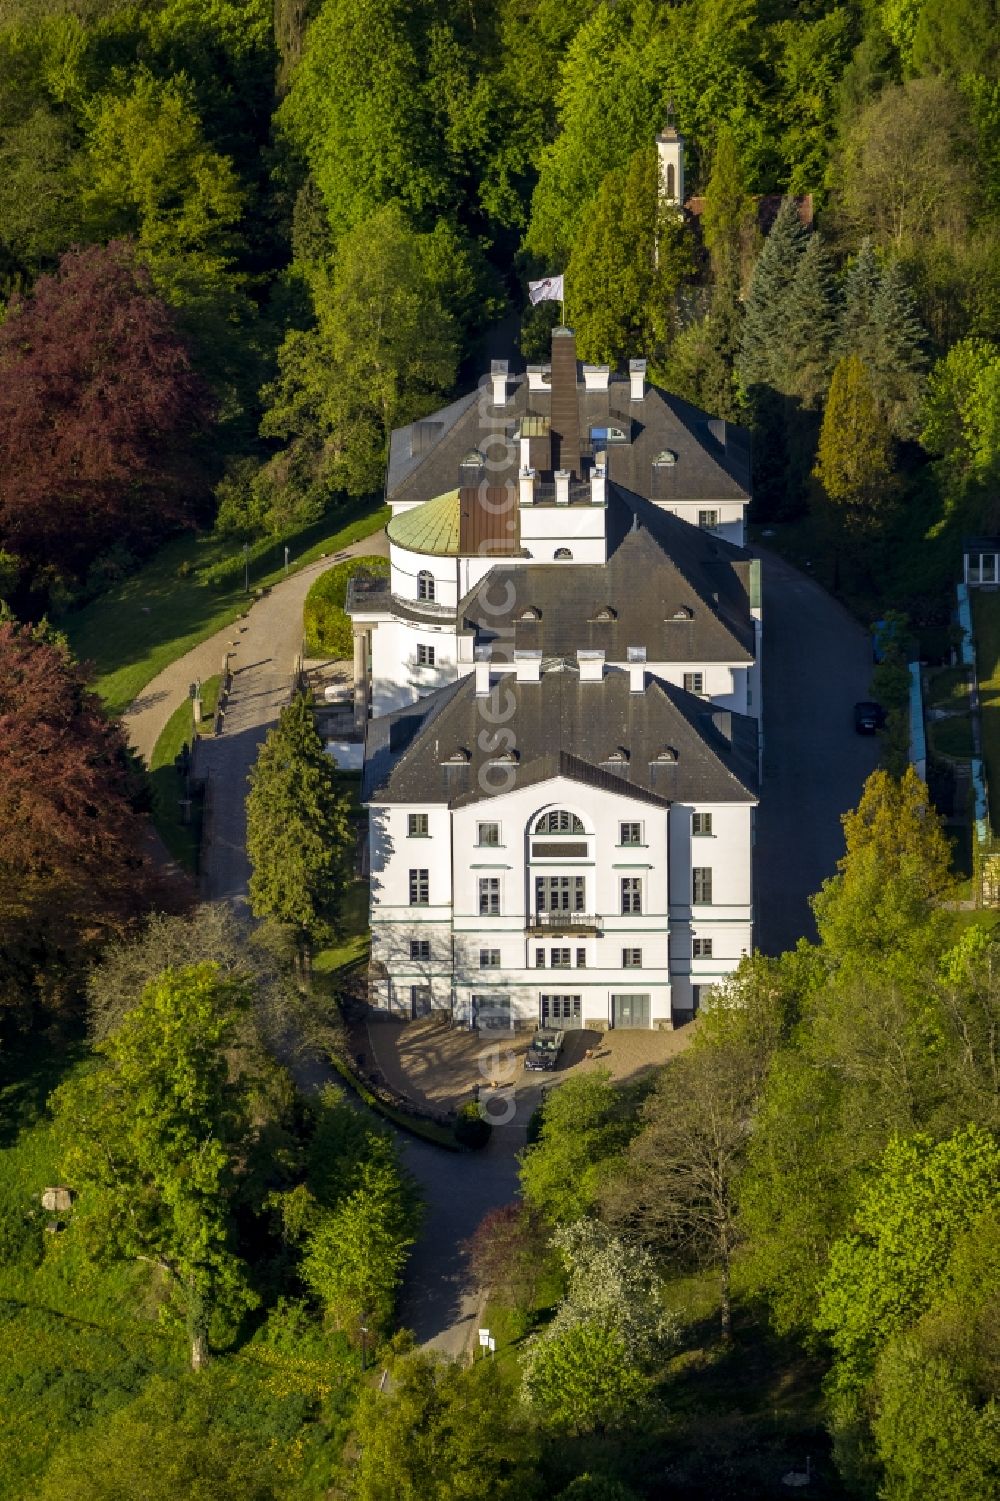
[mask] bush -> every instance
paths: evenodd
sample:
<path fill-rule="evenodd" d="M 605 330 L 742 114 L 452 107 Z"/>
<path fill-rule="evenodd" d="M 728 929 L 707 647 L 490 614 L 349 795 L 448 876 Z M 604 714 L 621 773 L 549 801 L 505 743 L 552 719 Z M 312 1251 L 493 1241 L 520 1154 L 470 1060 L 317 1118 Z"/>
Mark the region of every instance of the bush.
<path fill-rule="evenodd" d="M 478 1151 L 485 1147 L 490 1139 L 492 1131 L 491 1123 L 483 1116 L 477 1103 L 469 1100 L 458 1110 L 454 1128 L 455 1139 L 461 1146 Z"/>
<path fill-rule="evenodd" d="M 349 581 L 356 573 L 374 577 L 388 577 L 389 565 L 387 559 L 367 557 L 350 559 L 324 572 L 312 585 L 305 601 L 303 622 L 307 656 L 351 657 L 353 646 L 353 631 L 351 622 L 344 609 Z"/>

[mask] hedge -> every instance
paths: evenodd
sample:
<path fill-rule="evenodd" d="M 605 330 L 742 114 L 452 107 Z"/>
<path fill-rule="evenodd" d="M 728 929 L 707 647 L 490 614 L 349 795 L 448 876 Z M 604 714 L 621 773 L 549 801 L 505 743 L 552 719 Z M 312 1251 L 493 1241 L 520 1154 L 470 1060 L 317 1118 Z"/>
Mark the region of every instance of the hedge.
<path fill-rule="evenodd" d="M 377 557 L 362 557 L 350 559 L 324 572 L 312 585 L 305 600 L 303 624 L 307 656 L 329 656 L 342 659 L 351 657 L 353 649 L 353 631 L 351 621 L 344 609 L 349 579 L 358 572 L 377 577 L 386 577 L 390 573 L 388 560 Z"/>

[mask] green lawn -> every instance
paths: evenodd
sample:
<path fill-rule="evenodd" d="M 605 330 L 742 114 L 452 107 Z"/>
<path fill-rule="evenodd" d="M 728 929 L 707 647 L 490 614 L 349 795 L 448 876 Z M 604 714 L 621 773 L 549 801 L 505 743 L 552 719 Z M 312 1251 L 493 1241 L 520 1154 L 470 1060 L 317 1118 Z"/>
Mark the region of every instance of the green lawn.
<path fill-rule="evenodd" d="M 369 890 L 367 880 L 356 880 L 349 887 L 345 897 L 341 938 L 337 943 L 318 952 L 315 956 L 313 965 L 314 975 L 322 978 L 327 984 L 337 971 L 360 962 L 367 956 L 370 941 L 368 904 Z"/>
<path fill-rule="evenodd" d="M 121 713 L 167 665 L 232 621 L 246 608 L 241 546 L 209 536 L 186 535 L 167 544 L 143 568 L 82 609 L 69 614 L 59 622 L 79 660 L 94 663 L 96 690 L 112 713 Z M 381 529 L 389 517 L 389 508 L 366 501 L 333 513 L 309 528 L 251 549 L 250 590 L 272 586 L 284 577 L 284 547 L 290 548 L 290 572 Z"/>
<path fill-rule="evenodd" d="M 983 755 L 990 800 L 991 823 L 995 832 L 1000 831 L 1000 595 L 980 589 L 971 591 L 971 599 L 980 702 Z"/>
<path fill-rule="evenodd" d="M 149 772 L 152 791 L 152 821 L 165 845 L 176 860 L 192 873 L 197 873 L 200 848 L 201 826 L 201 805 L 197 799 L 192 802 L 189 822 L 185 823 L 182 814 L 183 780 L 173 764 L 185 743 L 192 749 L 196 733 L 191 700 L 185 699 L 173 713 L 154 747 Z M 211 733 L 221 680 L 217 675 L 202 682 L 202 732 Z"/>

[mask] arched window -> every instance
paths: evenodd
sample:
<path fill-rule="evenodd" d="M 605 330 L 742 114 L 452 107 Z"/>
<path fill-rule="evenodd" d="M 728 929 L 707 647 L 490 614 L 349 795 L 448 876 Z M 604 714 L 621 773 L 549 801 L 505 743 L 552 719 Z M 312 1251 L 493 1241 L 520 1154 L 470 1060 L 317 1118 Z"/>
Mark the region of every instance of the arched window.
<path fill-rule="evenodd" d="M 554 810 L 542 815 L 536 823 L 534 833 L 539 834 L 581 834 L 585 833 L 584 825 L 578 816 L 566 810 Z"/>
<path fill-rule="evenodd" d="M 676 175 L 674 163 L 668 163 L 666 167 L 666 197 L 671 201 L 676 198 Z"/>
<path fill-rule="evenodd" d="M 563 547 L 555 549 L 554 556 L 555 560 L 572 560 L 572 553 L 570 549 Z"/>
<path fill-rule="evenodd" d="M 435 598 L 435 580 L 430 572 L 423 570 L 417 574 L 417 600 L 434 602 Z"/>

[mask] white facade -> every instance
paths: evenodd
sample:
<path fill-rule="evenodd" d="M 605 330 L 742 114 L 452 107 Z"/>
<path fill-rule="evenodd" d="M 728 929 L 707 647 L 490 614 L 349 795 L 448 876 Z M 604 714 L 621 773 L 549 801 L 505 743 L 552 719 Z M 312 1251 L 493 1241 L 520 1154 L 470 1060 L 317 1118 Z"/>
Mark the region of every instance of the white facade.
<path fill-rule="evenodd" d="M 700 526 L 736 546 L 744 546 L 746 540 L 745 503 L 730 499 L 725 500 L 703 499 L 687 501 L 672 499 L 669 503 L 653 499 L 652 503 L 694 526 Z"/>
<path fill-rule="evenodd" d="M 433 1007 L 463 1024 L 608 1028 L 618 1024 L 665 1028 L 700 1004 L 706 988 L 733 969 L 751 943 L 752 899 L 750 885 L 753 804 L 666 807 L 560 776 L 451 810 L 443 805 L 371 805 L 372 956 L 381 974 L 375 988 L 376 1003 L 407 1017 Z M 711 832 L 691 836 L 695 812 Z M 557 812 L 558 833 L 538 823 Z M 692 890 L 692 868 L 712 875 L 699 875 L 699 893 Z M 692 958 L 692 939 L 698 939 L 699 957 Z"/>

